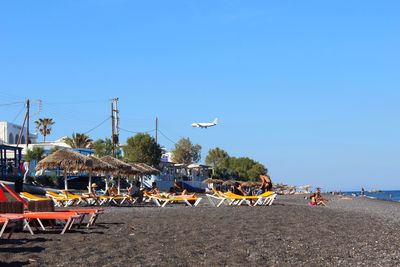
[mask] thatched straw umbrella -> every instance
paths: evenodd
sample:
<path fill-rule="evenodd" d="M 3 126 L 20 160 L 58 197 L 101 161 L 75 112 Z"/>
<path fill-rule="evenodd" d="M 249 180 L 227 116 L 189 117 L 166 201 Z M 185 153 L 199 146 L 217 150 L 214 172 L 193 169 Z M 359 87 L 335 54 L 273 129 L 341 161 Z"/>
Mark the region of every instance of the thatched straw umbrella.
<path fill-rule="evenodd" d="M 93 165 L 89 173 L 88 190 L 90 195 L 92 192 L 92 185 L 91 187 L 92 181 L 92 174 L 95 173 L 96 173 L 104 175 L 114 173 L 117 171 L 117 168 L 116 168 L 104 161 L 94 156 L 90 155 L 89 158 L 93 161 Z"/>
<path fill-rule="evenodd" d="M 134 165 L 142 168 L 145 169 L 148 175 L 156 175 L 160 173 L 161 172 L 157 169 L 144 163 L 138 163 Z"/>
<path fill-rule="evenodd" d="M 110 156 L 104 156 L 106 157 L 102 157 L 101 160 L 106 162 L 116 168 L 117 168 L 117 172 L 116 175 L 118 175 L 118 194 L 120 194 L 120 180 L 121 176 L 129 176 L 134 175 L 140 173 L 140 171 L 132 166 L 118 159 L 114 158 Z M 108 188 L 108 181 L 106 184 L 106 188 Z"/>
<path fill-rule="evenodd" d="M 80 154 L 76 152 L 69 149 L 63 149 L 57 151 L 50 155 L 45 158 L 38 163 L 36 168 L 37 170 L 46 169 L 62 169 L 64 176 L 64 184 L 65 190 L 68 190 L 68 186 L 67 175 L 68 172 L 83 171 L 91 171 L 93 164 L 93 160 L 86 156 Z"/>
<path fill-rule="evenodd" d="M 146 168 L 142 167 L 138 164 L 134 163 L 129 163 L 130 166 L 131 164 L 131 166 L 139 171 L 140 175 L 147 175 L 148 171 Z"/>
<path fill-rule="evenodd" d="M 152 167 L 144 163 L 130 163 L 130 165 L 139 170 L 140 170 L 140 174 L 141 184 L 143 184 L 144 175 L 145 176 L 161 174 L 159 170 Z"/>

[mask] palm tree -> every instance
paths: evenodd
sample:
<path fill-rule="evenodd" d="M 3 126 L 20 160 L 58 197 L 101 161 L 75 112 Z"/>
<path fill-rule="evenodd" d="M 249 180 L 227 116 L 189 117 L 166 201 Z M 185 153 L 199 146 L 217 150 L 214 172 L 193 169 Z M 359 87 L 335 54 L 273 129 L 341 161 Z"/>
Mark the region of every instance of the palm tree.
<path fill-rule="evenodd" d="M 46 142 L 46 136 L 51 134 L 52 128 L 50 127 L 56 123 L 50 118 L 44 118 L 42 119 L 37 119 L 39 120 L 35 121 L 36 127 L 43 136 L 43 141 Z"/>
<path fill-rule="evenodd" d="M 73 132 L 72 137 L 68 137 L 64 139 L 65 143 L 72 147 L 73 148 L 91 148 L 93 141 L 90 137 L 85 134 L 81 133 L 74 133 Z"/>
<path fill-rule="evenodd" d="M 33 147 L 33 149 L 31 150 L 27 150 L 25 157 L 25 161 L 29 162 L 33 161 L 37 161 L 37 162 L 43 159 L 44 157 L 45 150 L 41 147 Z"/>

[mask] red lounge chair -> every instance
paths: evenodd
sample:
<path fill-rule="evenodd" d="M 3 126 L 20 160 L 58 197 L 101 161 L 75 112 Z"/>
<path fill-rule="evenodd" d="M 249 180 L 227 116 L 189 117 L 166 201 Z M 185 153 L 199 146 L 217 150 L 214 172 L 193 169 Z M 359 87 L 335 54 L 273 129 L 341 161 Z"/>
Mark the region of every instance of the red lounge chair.
<path fill-rule="evenodd" d="M 7 202 L 8 200 L 3 191 L 3 189 L 2 191 L 0 187 L 0 202 Z"/>
<path fill-rule="evenodd" d="M 64 234 L 66 230 L 71 229 L 72 225 L 74 224 L 75 220 L 80 219 L 80 224 L 83 220 L 83 213 L 79 214 L 73 211 L 58 211 L 56 212 L 27 212 L 19 214 L 13 214 L 9 213 L 5 214 L 1 214 L 1 217 L 9 219 L 14 219 L 18 217 L 22 217 L 24 222 L 24 228 L 27 228 L 33 236 L 33 232 L 31 228 L 29 223 L 36 220 L 44 231 L 45 229 L 41 220 L 57 220 L 66 222 L 61 234 Z M 2 183 L 3 188 L 5 188 L 10 194 L 12 196 L 19 202 L 23 203 L 26 208 L 29 203 L 23 199 L 14 191 L 8 186 Z M 0 187 L 0 198 L 1 200 L 1 195 L 5 195 L 3 191 Z"/>
<path fill-rule="evenodd" d="M 87 228 L 94 225 L 98 219 L 99 215 L 104 213 L 104 209 L 67 209 L 65 210 L 54 211 L 57 212 L 69 212 L 76 213 L 80 215 L 82 215 L 79 225 L 81 225 L 86 215 L 90 215 L 89 222 L 88 220 Z M 2 183 L 0 183 L 1 186 L 5 189 L 6 189 L 9 194 L 15 199 L 19 202 L 23 203 L 25 208 L 27 209 L 28 207 L 28 201 L 24 199 L 7 185 L 8 184 Z M 1 201 L 1 195 L 0 197 L 0 203 Z M 0 191 L 2 191 L 1 189 L 0 187 Z"/>
<path fill-rule="evenodd" d="M 0 217 L 0 226 L 2 226 L 0 229 L 0 240 L 6 229 L 6 228 L 11 226 L 11 229 L 9 234 L 8 239 L 10 239 L 14 231 L 14 229 L 17 221 L 23 220 L 25 219 L 21 216 L 19 216 L 12 218 Z M 0 215 L 1 217 L 1 213 Z"/>
<path fill-rule="evenodd" d="M 32 235 L 34 234 L 30 226 L 29 222 L 36 220 L 44 231 L 46 230 L 41 220 L 58 220 L 66 222 L 63 229 L 62 228 L 61 234 L 65 234 L 66 230 L 70 229 L 76 220 L 81 218 L 81 216 L 75 213 L 67 212 L 37 212 L 39 213 L 31 212 L 20 214 L 1 214 L 1 218 L 2 217 L 9 219 L 23 218 L 25 228 L 27 228 Z"/>

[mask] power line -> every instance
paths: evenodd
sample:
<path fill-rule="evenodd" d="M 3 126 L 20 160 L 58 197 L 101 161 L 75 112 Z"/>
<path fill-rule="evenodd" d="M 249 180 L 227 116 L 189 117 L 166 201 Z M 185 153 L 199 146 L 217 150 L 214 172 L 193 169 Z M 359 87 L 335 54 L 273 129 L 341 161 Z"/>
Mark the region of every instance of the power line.
<path fill-rule="evenodd" d="M 112 118 L 109 117 L 103 121 L 96 126 L 91 129 L 88 131 L 83 134 L 87 134 L 97 129 L 104 124 L 109 120 Z"/>
<path fill-rule="evenodd" d="M 3 98 L 7 98 L 15 100 L 24 101 L 22 100 L 24 99 L 19 96 L 14 95 L 4 92 L 0 92 L 0 96 L 1 94 Z"/>
<path fill-rule="evenodd" d="M 13 124 L 18 118 L 24 110 L 25 108 L 25 106 L 23 106 L 19 112 L 12 121 Z"/>
<path fill-rule="evenodd" d="M 26 102 L 13 102 L 11 103 L 6 103 L 0 104 L 0 107 L 7 106 L 15 105 L 19 104 L 23 104 Z"/>
<path fill-rule="evenodd" d="M 179 145 L 177 143 L 168 137 L 160 130 L 157 131 L 165 138 L 169 141 L 176 145 Z"/>
<path fill-rule="evenodd" d="M 104 103 L 109 101 L 107 100 L 83 100 L 81 101 L 62 102 L 43 102 L 43 104 L 52 106 L 63 105 L 76 105 L 87 104 Z"/>
<path fill-rule="evenodd" d="M 147 131 L 142 131 L 136 132 L 138 131 L 132 131 L 124 129 L 120 127 L 118 129 L 122 131 L 134 134 L 145 133 L 150 133 L 155 131 L 155 129 Z"/>

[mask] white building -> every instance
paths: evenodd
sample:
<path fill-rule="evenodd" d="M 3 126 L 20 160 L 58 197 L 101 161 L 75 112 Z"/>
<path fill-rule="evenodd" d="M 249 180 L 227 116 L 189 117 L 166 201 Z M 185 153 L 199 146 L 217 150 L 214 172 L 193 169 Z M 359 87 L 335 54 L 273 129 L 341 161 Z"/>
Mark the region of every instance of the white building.
<path fill-rule="evenodd" d="M 21 134 L 21 139 L 20 144 L 26 144 L 27 139 L 26 136 L 26 129 L 23 129 L 22 134 L 21 133 L 21 132 L 22 126 L 8 122 L 4 121 L 0 122 L 0 144 L 7 144 L 11 145 L 17 143 L 19 139 Z M 37 143 L 37 138 L 38 140 L 37 134 L 35 134 L 29 133 L 29 135 L 30 143 L 33 144 Z"/>

